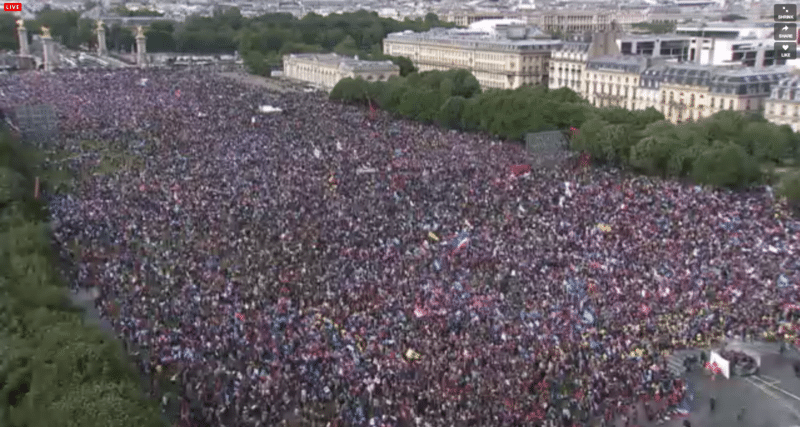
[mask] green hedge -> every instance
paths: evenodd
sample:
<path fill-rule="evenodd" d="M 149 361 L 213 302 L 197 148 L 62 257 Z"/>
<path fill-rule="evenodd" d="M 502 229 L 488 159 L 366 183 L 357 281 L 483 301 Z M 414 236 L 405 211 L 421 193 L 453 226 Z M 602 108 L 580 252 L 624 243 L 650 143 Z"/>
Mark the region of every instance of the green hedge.
<path fill-rule="evenodd" d="M 698 183 L 729 187 L 741 187 L 757 183 L 767 183 L 773 178 L 766 165 L 800 164 L 800 138 L 787 126 L 773 125 L 757 115 L 745 115 L 739 112 L 723 111 L 698 122 L 675 125 L 664 120 L 664 116 L 654 109 L 631 111 L 619 108 L 595 108 L 568 88 L 552 90 L 539 86 L 528 86 L 513 90 L 481 90 L 477 81 L 466 69 L 412 73 L 405 77 L 394 77 L 384 82 L 369 82 L 359 79 L 344 79 L 335 86 L 330 95 L 330 99 L 359 103 L 371 102 L 383 109 L 411 119 L 435 123 L 447 128 L 468 131 L 483 131 L 504 139 L 521 140 L 525 133 L 547 130 L 576 128 L 570 145 L 573 150 L 590 153 L 594 162 L 617 165 L 643 173 L 667 177 L 690 178 Z M 796 179 L 781 187 L 794 188 L 799 185 Z M 786 190 L 784 194 L 800 197 L 794 192 Z"/>
<path fill-rule="evenodd" d="M 39 201 L 33 199 L 34 177 L 40 175 L 37 170 L 40 157 L 36 152 L 15 142 L 5 131 L 0 137 L 0 261 L 0 425 L 7 427 L 98 427 L 163 426 L 156 405 L 144 399 L 137 373 L 132 369 L 118 343 L 93 326 L 85 325 L 81 310 L 71 305 L 66 288 L 56 268 L 57 257 L 52 249 L 46 207 Z"/>

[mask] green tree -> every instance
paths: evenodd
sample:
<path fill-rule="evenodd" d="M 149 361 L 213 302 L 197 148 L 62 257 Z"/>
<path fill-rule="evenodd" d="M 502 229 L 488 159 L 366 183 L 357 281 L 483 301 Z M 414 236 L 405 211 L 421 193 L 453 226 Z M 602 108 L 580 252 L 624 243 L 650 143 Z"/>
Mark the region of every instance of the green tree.
<path fill-rule="evenodd" d="M 771 161 L 776 163 L 786 157 L 791 155 L 791 148 L 789 136 L 777 126 L 771 123 L 765 122 L 750 122 L 743 126 L 742 135 L 734 140 L 750 155 L 761 161 Z"/>
<path fill-rule="evenodd" d="M 740 146 L 735 144 L 718 142 L 708 149 L 699 157 L 695 161 L 692 172 L 692 178 L 697 182 L 724 187 L 739 187 L 755 181 L 759 175 L 757 162 Z"/>
<path fill-rule="evenodd" d="M 382 60 L 387 59 L 392 61 L 396 65 L 400 68 L 399 72 L 401 77 L 406 77 L 410 74 L 417 71 L 412 62 L 409 58 L 401 56 L 394 56 L 383 55 L 374 59 L 378 60 Z"/>
<path fill-rule="evenodd" d="M 0 207 L 3 207 L 7 204 L 20 197 L 23 190 L 24 192 L 24 177 L 13 169 L 0 166 Z"/>
<path fill-rule="evenodd" d="M 430 26 L 434 26 L 439 23 L 439 18 L 435 13 L 431 12 L 427 14 L 426 13 L 424 20 L 425 23 Z"/>
<path fill-rule="evenodd" d="M 571 141 L 572 150 L 583 152 L 588 152 L 594 159 L 604 159 L 606 151 L 610 150 L 603 147 L 604 140 L 601 139 L 605 128 L 611 124 L 599 118 L 595 117 L 588 120 L 579 128 L 579 132 Z"/>
<path fill-rule="evenodd" d="M 6 197 L 0 203 L 0 323 L 0 426 L 85 426 L 89 427 L 142 425 L 148 427 L 162 425 L 154 403 L 145 401 L 139 393 L 138 378 L 127 365 L 119 347 L 97 330 L 83 325 L 80 310 L 71 306 L 54 264 L 55 257 L 52 251 L 46 212 L 41 201 L 33 199 L 29 193 L 34 176 L 39 176 L 42 170 L 39 165 L 25 163 L 39 158 L 32 147 L 13 142 L 8 134 L 0 135 L 0 170 L 5 178 L 11 181 L 11 202 Z"/>
<path fill-rule="evenodd" d="M 483 92 L 478 81 L 469 71 L 462 69 L 450 70 L 447 75 L 453 81 L 453 88 L 450 95 L 459 96 L 466 98 L 470 98 Z"/>
<path fill-rule="evenodd" d="M 795 207 L 800 207 L 800 172 L 796 171 L 784 176 L 779 186 L 778 190 L 779 194 L 790 200 Z"/>
<path fill-rule="evenodd" d="M 176 51 L 176 43 L 172 33 L 173 33 L 172 23 L 167 22 L 163 23 L 156 22 L 151 25 L 149 29 L 145 31 L 146 39 L 146 48 L 148 52 L 172 52 Z"/>
<path fill-rule="evenodd" d="M 630 153 L 630 161 L 632 166 L 649 174 L 666 175 L 669 161 L 676 153 L 685 148 L 683 144 L 672 135 L 665 134 L 654 136 L 646 136 L 632 147 Z"/>
<path fill-rule="evenodd" d="M 359 50 L 356 42 L 352 36 L 348 35 L 334 47 L 334 52 L 341 55 L 348 56 L 354 56 L 358 54 Z"/>
<path fill-rule="evenodd" d="M 114 23 L 108 32 L 107 43 L 107 47 L 109 50 L 122 51 L 132 51 L 135 41 L 134 35 L 130 29 L 123 27 L 116 23 Z"/>
<path fill-rule="evenodd" d="M 340 100 L 345 102 L 366 103 L 367 86 L 367 82 L 362 79 L 345 78 L 341 80 L 335 85 L 330 94 L 330 99 Z"/>
<path fill-rule="evenodd" d="M 245 52 L 242 59 L 244 64 L 250 73 L 262 76 L 269 77 L 271 76 L 271 67 L 265 55 L 258 51 L 253 50 Z"/>
<path fill-rule="evenodd" d="M 436 121 L 439 126 L 451 129 L 459 129 L 461 122 L 461 116 L 466 102 L 466 98 L 459 96 L 451 96 L 441 107 L 437 114 Z"/>
<path fill-rule="evenodd" d="M 0 16 L 0 49 L 5 50 L 11 50 L 18 51 L 19 45 L 16 35 L 16 17 L 11 13 L 2 13 Z"/>

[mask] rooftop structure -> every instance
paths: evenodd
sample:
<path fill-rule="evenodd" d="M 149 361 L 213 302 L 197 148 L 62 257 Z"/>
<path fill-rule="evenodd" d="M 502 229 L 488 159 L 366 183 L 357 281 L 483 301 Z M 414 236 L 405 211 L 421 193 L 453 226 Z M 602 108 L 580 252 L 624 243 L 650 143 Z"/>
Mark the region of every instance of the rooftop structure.
<path fill-rule="evenodd" d="M 399 67 L 390 61 L 370 61 L 360 60 L 357 56 L 353 58 L 343 56 L 333 53 L 325 54 L 310 53 L 306 54 L 290 54 L 283 57 L 284 70 L 283 75 L 288 78 L 308 82 L 325 89 L 331 89 L 343 78 L 361 78 L 368 81 L 387 81 L 390 77 L 399 75 Z"/>
<path fill-rule="evenodd" d="M 286 55 L 290 58 L 298 60 L 317 62 L 329 66 L 336 66 L 343 70 L 350 71 L 366 71 L 385 70 L 387 71 L 394 70 L 398 67 L 391 61 L 374 61 L 360 60 L 357 56 L 353 58 L 339 55 L 335 53 L 322 54 L 316 53 L 308 53 L 304 54 L 294 54 Z"/>
<path fill-rule="evenodd" d="M 630 73 L 641 73 L 648 67 L 649 63 L 648 58 L 643 56 L 623 55 L 608 55 L 588 59 L 587 69 L 595 71 L 616 71 Z"/>
<path fill-rule="evenodd" d="M 778 100 L 786 100 L 800 103 L 800 75 L 790 75 L 780 80 L 778 83 L 774 84 L 771 93 L 771 98 Z"/>
<path fill-rule="evenodd" d="M 642 74 L 640 82 L 641 87 L 658 88 L 663 83 L 691 86 L 708 86 L 711 93 L 744 95 L 756 92 L 768 92 L 770 87 L 789 75 L 789 69 L 785 67 L 768 67 L 764 68 L 742 67 L 714 67 L 691 64 L 670 65 L 664 64 L 646 69 Z"/>
<path fill-rule="evenodd" d="M 559 40 L 532 38 L 542 35 L 535 27 L 518 27 L 503 31 L 476 31 L 460 29 L 454 29 L 434 28 L 427 32 L 417 33 L 409 30 L 402 32 L 388 34 L 385 40 L 392 41 L 400 41 L 437 44 L 445 44 L 468 49 L 483 49 L 513 51 L 536 50 L 547 50 L 559 47 L 564 43 Z M 509 34 L 514 38 L 508 38 Z M 519 34 L 520 38 L 516 38 Z"/>
<path fill-rule="evenodd" d="M 687 23 L 678 25 L 675 32 L 679 35 L 723 39 L 757 39 L 772 38 L 775 23 L 744 21 L 739 21 L 737 22 L 717 22 Z"/>

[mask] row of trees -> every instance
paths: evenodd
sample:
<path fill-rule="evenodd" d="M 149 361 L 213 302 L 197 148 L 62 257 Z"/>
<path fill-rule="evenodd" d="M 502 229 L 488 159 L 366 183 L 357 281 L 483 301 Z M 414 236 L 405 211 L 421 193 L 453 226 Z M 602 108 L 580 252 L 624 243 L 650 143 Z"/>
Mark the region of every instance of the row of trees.
<path fill-rule="evenodd" d="M 33 35 L 40 34 L 43 26 L 50 28 L 53 37 L 70 49 L 78 49 L 82 47 L 95 50 L 97 41 L 95 32 L 96 24 L 94 20 L 80 17 L 80 11 L 52 10 L 44 7 L 37 15 L 35 20 L 25 20 L 25 26 L 28 32 L 29 43 L 32 39 Z M 134 32 L 130 29 L 115 24 L 111 26 L 105 26 L 107 48 L 113 50 L 131 50 L 135 44 Z M 10 13 L 0 13 L 0 50 L 18 50 L 19 46 L 17 38 L 16 21 L 17 17 Z"/>
<path fill-rule="evenodd" d="M 414 70 L 410 60 L 386 56 L 382 52 L 382 41 L 388 33 L 408 30 L 417 31 L 426 31 L 433 27 L 452 27 L 453 24 L 441 22 L 435 14 L 429 13 L 424 19 L 397 21 L 392 19 L 379 17 L 376 12 L 369 12 L 362 10 L 354 13 L 332 14 L 324 17 L 311 12 L 299 20 L 289 14 L 267 14 L 245 22 L 239 35 L 238 45 L 247 66 L 256 74 L 267 75 L 270 68 L 280 64 L 282 56 L 289 53 L 311 53 L 332 52 L 349 56 L 357 55 L 363 59 L 378 60 L 391 59 L 399 65 L 404 75 Z"/>
<path fill-rule="evenodd" d="M 81 311 L 70 304 L 66 289 L 56 268 L 57 256 L 52 252 L 45 204 L 34 198 L 35 177 L 40 175 L 38 156 L 13 141 L 7 133 L 0 134 L 0 425 L 11 427 L 34 426 L 96 427 L 163 426 L 157 406 L 143 398 L 137 375 L 127 362 L 119 345 L 102 334 L 97 328 L 85 325 Z"/>
<path fill-rule="evenodd" d="M 477 81 L 466 69 L 412 73 L 405 77 L 395 77 L 385 82 L 369 82 L 359 79 L 345 79 L 339 82 L 330 94 L 331 99 L 360 103 L 373 103 L 381 108 L 405 117 L 425 122 L 434 122 L 446 128 L 468 131 L 483 131 L 508 140 L 521 140 L 527 132 L 577 128 L 571 140 L 572 149 L 589 153 L 595 162 L 610 164 L 648 174 L 680 178 L 690 178 L 699 183 L 730 187 L 739 187 L 771 180 L 773 168 L 795 164 L 800 165 L 800 136 L 787 126 L 779 126 L 768 122 L 759 116 L 746 116 L 738 112 L 724 111 L 698 122 L 678 125 L 665 121 L 664 116 L 654 109 L 631 111 L 619 108 L 595 108 L 568 88 L 550 90 L 541 86 L 528 86 L 513 90 L 481 90 Z"/>
<path fill-rule="evenodd" d="M 252 72 L 269 76 L 269 71 L 280 64 L 283 55 L 291 53 L 329 52 L 375 60 L 390 59 L 396 61 L 407 75 L 413 68 L 409 60 L 385 56 L 382 52 L 382 40 L 388 33 L 407 30 L 424 31 L 434 27 L 452 27 L 453 24 L 441 22 L 435 14 L 430 13 L 423 19 L 398 21 L 379 17 L 376 12 L 359 11 L 354 13 L 334 14 L 326 16 L 310 13 L 299 19 L 288 13 L 266 14 L 252 19 L 243 17 L 238 8 L 218 8 L 211 17 L 192 16 L 182 23 L 165 20 L 154 21 L 146 30 L 148 52 L 229 53 L 238 50 Z M 42 26 L 50 27 L 52 36 L 71 49 L 96 47 L 95 21 L 79 17 L 81 12 L 45 9 L 33 20 L 25 22 L 30 35 L 39 34 Z M 111 50 L 131 50 L 135 43 L 134 35 L 130 29 L 115 24 L 106 28 L 107 48 Z M 13 50 L 18 48 L 13 14 L 1 14 L 0 19 L 0 47 Z M 130 15 L 134 12 L 121 10 L 122 15 Z M 150 16 L 152 11 L 145 11 L 141 13 Z"/>

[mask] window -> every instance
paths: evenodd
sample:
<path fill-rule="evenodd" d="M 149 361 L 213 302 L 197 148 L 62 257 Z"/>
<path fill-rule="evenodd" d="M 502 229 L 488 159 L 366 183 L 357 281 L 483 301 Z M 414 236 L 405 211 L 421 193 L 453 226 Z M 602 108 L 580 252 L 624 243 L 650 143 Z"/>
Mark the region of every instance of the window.
<path fill-rule="evenodd" d="M 732 99 L 730 100 L 729 101 L 729 108 L 727 109 L 732 110 L 734 109 L 734 100 Z"/>
<path fill-rule="evenodd" d="M 713 97 L 711 98 L 710 107 L 713 108 L 715 107 L 715 98 Z"/>
<path fill-rule="evenodd" d="M 695 105 L 695 96 L 696 95 L 692 94 L 690 96 L 690 107 L 694 107 Z"/>

